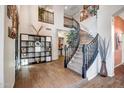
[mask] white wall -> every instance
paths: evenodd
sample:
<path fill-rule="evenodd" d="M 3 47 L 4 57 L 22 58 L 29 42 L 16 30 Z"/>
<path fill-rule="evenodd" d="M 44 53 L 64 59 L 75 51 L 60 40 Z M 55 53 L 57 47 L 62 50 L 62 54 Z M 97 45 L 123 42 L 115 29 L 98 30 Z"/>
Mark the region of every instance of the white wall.
<path fill-rule="evenodd" d="M 64 21 L 64 6 L 56 5 L 53 6 L 54 12 L 54 20 L 55 28 L 62 29 L 63 29 Z"/>
<path fill-rule="evenodd" d="M 124 20 L 124 11 L 121 11 L 123 12 L 118 15 Z"/>
<path fill-rule="evenodd" d="M 0 8 L 0 43 L 1 41 L 0 48 L 0 54 L 1 52 L 0 57 L 0 88 L 3 87 L 4 87 L 4 6 L 1 5 Z"/>
<path fill-rule="evenodd" d="M 30 10 L 30 7 L 28 7 L 24 5 L 25 6 L 21 6 L 20 9 L 20 23 L 19 21 L 20 25 L 21 30 L 20 33 L 33 33 L 30 28 L 29 26 L 31 25 L 30 22 L 30 20 L 31 22 L 30 17 L 34 15 L 36 13 L 31 14 L 29 10 Z M 32 11 L 33 11 L 33 10 L 32 9 Z"/>
<path fill-rule="evenodd" d="M 80 21 L 80 26 L 82 30 L 86 31 L 94 37 L 96 36 L 97 32 L 97 21 L 96 16 L 92 16 L 94 17 L 91 17 L 81 22 Z"/>
<path fill-rule="evenodd" d="M 0 54 L 1 52 L 0 61 L 0 87 L 9 87 L 9 88 L 14 86 L 15 80 L 15 40 L 8 37 L 8 26 L 11 26 L 12 24 L 10 19 L 8 19 L 7 14 L 7 10 L 6 8 L 8 7 L 4 6 L 0 6 L 0 32 L 1 30 L 0 39 L 1 44 L 0 47 Z"/>
<path fill-rule="evenodd" d="M 34 5 L 30 6 L 26 5 L 27 6 L 22 5 L 20 10 L 21 12 L 20 26 L 21 30 L 20 33 L 36 34 L 36 32 L 32 29 L 31 25 L 33 24 L 38 30 L 41 25 L 43 26 L 43 27 L 40 32 L 40 35 L 51 36 L 52 36 L 52 59 L 54 60 L 58 59 L 58 30 L 56 29 L 68 30 L 66 31 L 70 30 L 70 29 L 63 27 L 63 23 L 64 19 L 63 20 L 64 16 L 63 18 L 64 14 L 64 8 L 63 6 L 59 6 L 57 5 L 53 6 L 54 16 L 54 26 L 53 24 L 49 24 L 41 22 L 38 21 L 38 6 Z M 46 28 L 50 28 L 52 30 L 46 30 Z"/>
<path fill-rule="evenodd" d="M 14 86 L 15 78 L 15 40 L 8 37 L 8 28 L 11 24 L 12 26 L 11 21 L 7 16 L 6 5 L 5 7 L 5 27 L 4 42 L 4 87 L 13 87 Z"/>
<path fill-rule="evenodd" d="M 9 88 L 14 86 L 15 80 L 15 40 L 8 37 L 8 26 L 11 26 L 12 24 L 11 20 L 7 17 L 7 10 L 6 8 L 8 7 L 4 6 L 0 6 L 0 32 L 1 30 L 0 39 L 1 43 L 0 48 L 0 54 L 1 52 L 0 61 L 0 87 L 9 87 Z"/>
<path fill-rule="evenodd" d="M 124 6 L 118 6 L 114 5 L 110 6 L 111 5 L 107 6 L 100 6 L 98 11 L 97 24 L 97 30 L 99 34 L 99 35 L 107 40 L 111 39 L 110 40 L 109 54 L 108 52 L 109 55 L 107 56 L 107 60 L 106 62 L 108 74 L 109 76 L 113 76 L 114 74 L 114 32 L 112 30 L 112 23 L 111 25 L 112 21 L 112 15 L 116 12 L 121 8 Z M 98 68 L 102 67 L 101 66 L 99 63 L 102 61 L 100 60 L 99 59 L 98 65 L 99 67 Z M 99 70 L 100 72 L 100 69 Z"/>

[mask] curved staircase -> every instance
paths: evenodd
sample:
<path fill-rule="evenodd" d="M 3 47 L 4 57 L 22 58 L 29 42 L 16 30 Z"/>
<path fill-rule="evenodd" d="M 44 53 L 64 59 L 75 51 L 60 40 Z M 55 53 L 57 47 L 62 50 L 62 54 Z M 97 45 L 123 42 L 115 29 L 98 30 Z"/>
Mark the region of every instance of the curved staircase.
<path fill-rule="evenodd" d="M 76 72 L 82 76 L 83 78 L 87 78 L 88 75 L 86 75 L 90 73 L 88 71 L 92 66 L 92 65 L 94 62 L 97 56 L 98 52 L 98 34 L 94 37 L 87 32 L 82 30 L 80 30 L 80 26 L 78 22 L 74 20 L 74 24 L 76 24 L 72 26 L 74 27 L 76 34 L 77 32 L 76 38 L 75 36 L 75 40 L 72 40 L 72 43 L 64 48 L 65 49 L 65 53 L 64 66 L 66 68 L 68 68 Z"/>
<path fill-rule="evenodd" d="M 83 57 L 82 48 L 83 44 L 87 44 L 91 42 L 93 39 L 93 37 L 89 34 L 86 32 L 81 30 L 80 33 L 80 42 L 77 50 L 70 62 L 68 63 L 67 67 L 72 70 L 80 74 L 82 74 L 83 61 Z"/>
<path fill-rule="evenodd" d="M 73 20 L 73 24 L 72 22 L 73 26 L 72 27 L 74 28 L 76 33 L 77 33 L 77 35 L 73 41 L 72 39 L 72 43 L 67 46 L 65 46 L 65 52 L 64 67 L 67 68 L 68 68 L 78 73 L 82 76 L 82 78 L 88 79 L 89 80 L 96 76 L 98 74 L 97 67 L 97 62 L 98 56 L 97 58 L 98 50 L 98 38 L 99 36 L 96 30 L 98 29 L 94 28 L 97 26 L 97 13 L 93 16 L 88 16 L 85 20 L 85 22 L 80 22 L 80 25 L 74 18 Z M 97 11 L 99 9 L 96 9 L 96 13 Z M 87 12 L 89 12 L 88 10 Z"/>

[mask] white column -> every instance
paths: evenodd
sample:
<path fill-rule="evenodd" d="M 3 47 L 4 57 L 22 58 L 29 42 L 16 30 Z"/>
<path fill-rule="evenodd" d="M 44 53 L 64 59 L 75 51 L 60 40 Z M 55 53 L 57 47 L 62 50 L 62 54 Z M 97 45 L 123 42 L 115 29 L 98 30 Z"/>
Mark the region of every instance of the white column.
<path fill-rule="evenodd" d="M 0 87 L 4 87 L 4 7 L 2 4 L 0 7 L 0 44 L 1 42 L 0 47 Z"/>
<path fill-rule="evenodd" d="M 52 33 L 52 42 L 53 52 L 52 50 L 53 54 L 53 58 L 55 58 L 52 60 L 58 59 L 59 54 L 58 53 L 58 30 L 56 29 L 63 29 L 64 25 L 63 27 L 64 19 L 64 7 L 59 5 L 55 5 L 54 7 L 53 5 L 54 15 L 54 29 Z"/>

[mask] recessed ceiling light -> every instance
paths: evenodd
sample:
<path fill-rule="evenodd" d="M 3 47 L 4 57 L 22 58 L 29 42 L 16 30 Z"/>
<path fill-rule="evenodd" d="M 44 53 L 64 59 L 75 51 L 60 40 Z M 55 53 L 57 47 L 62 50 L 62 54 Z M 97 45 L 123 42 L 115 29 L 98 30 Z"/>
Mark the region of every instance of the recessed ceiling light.
<path fill-rule="evenodd" d="M 69 8 L 66 6 L 63 8 L 66 10 Z"/>

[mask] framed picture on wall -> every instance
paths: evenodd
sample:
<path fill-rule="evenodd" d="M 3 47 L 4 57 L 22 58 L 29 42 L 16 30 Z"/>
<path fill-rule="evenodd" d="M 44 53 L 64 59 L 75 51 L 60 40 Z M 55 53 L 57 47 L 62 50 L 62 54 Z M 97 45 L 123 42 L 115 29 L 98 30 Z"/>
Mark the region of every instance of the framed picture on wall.
<path fill-rule="evenodd" d="M 13 40 L 16 36 L 16 35 L 13 31 L 12 27 L 8 27 L 8 37 L 11 37 Z"/>
<path fill-rule="evenodd" d="M 8 27 L 8 37 L 13 38 L 11 39 L 15 39 L 17 34 L 19 21 L 18 22 L 19 17 L 18 19 L 18 13 L 16 5 L 7 5 L 7 15 L 9 19 L 10 19 L 12 23 L 11 22 L 12 26 L 13 27 Z"/>
<path fill-rule="evenodd" d="M 117 33 L 115 33 L 115 49 L 117 50 L 119 46 L 120 42 L 119 34 Z"/>
<path fill-rule="evenodd" d="M 11 5 L 7 5 L 7 15 L 10 20 L 11 12 Z"/>

